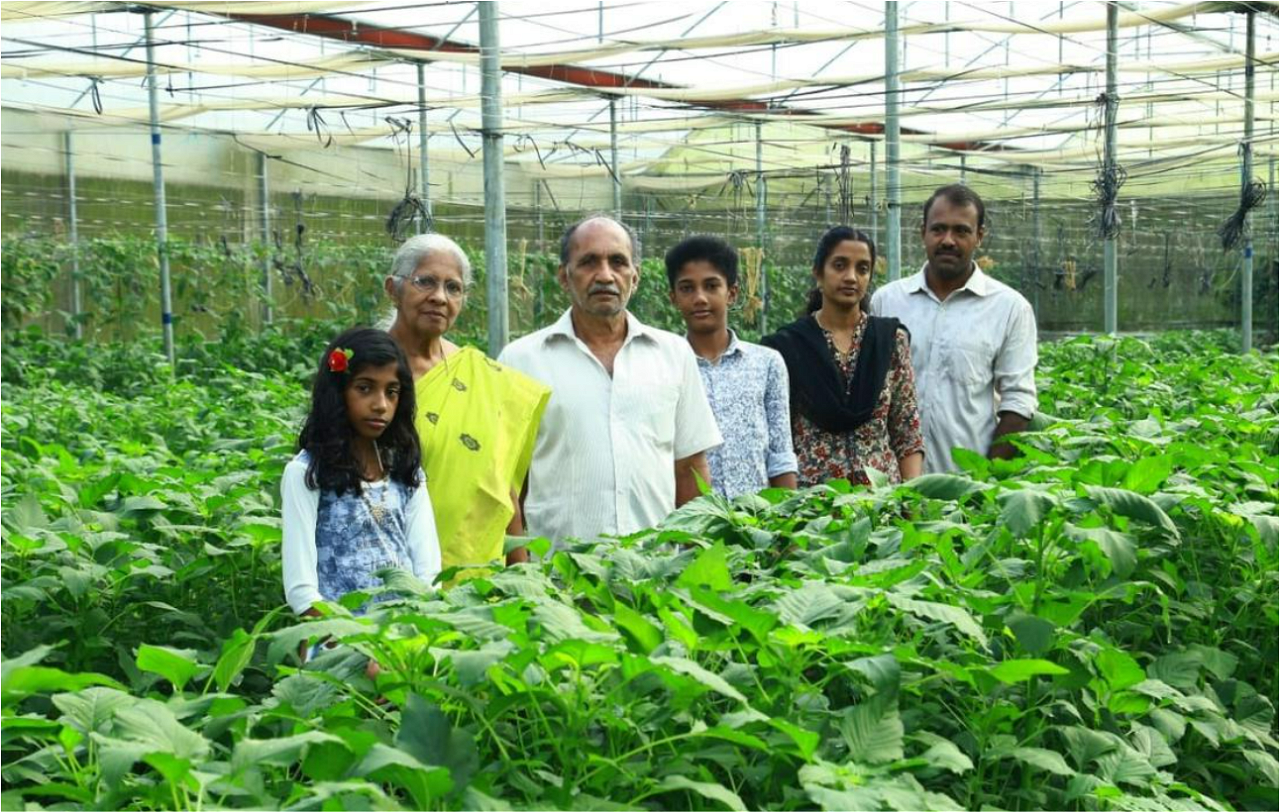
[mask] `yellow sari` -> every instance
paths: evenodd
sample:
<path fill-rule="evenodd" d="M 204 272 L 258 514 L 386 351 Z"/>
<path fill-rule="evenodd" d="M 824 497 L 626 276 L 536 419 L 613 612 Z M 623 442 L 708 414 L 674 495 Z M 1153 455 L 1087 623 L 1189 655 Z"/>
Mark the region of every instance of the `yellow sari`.
<path fill-rule="evenodd" d="M 466 347 L 442 360 L 417 381 L 415 389 L 417 407 L 416 424 L 422 447 L 422 458 L 439 537 L 444 568 L 502 562 L 505 533 L 514 512 L 510 493 L 520 491 L 531 461 L 538 427 L 551 393 L 550 389 L 513 369 L 498 364 L 473 347 Z"/>

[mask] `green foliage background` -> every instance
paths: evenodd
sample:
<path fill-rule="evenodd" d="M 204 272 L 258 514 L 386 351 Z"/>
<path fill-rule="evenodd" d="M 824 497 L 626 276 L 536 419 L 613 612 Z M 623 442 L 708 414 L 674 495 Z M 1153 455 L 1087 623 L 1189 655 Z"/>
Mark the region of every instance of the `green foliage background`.
<path fill-rule="evenodd" d="M 554 551 L 533 540 L 540 559 L 441 591 L 396 571 L 385 576 L 398 598 L 356 618 L 357 595 L 319 620 L 300 623 L 281 607 L 278 477 L 291 451 L 314 358 L 336 324 L 302 321 L 184 341 L 177 371 L 139 342 L 84 344 L 19 331 L 6 339 L 0 466 L 3 664 L 0 804 L 7 809 L 369 808 L 572 809 L 1276 809 L 1278 357 L 1230 355 L 1228 334 L 1168 334 L 1154 341 L 1083 339 L 1044 347 L 1039 378 L 1043 413 L 1010 463 L 959 455 L 964 474 L 925 476 L 901 487 L 830 485 L 689 503 L 658 527 L 618 541 L 577 541 Z M 344 644 L 300 668 L 294 653 L 300 640 L 330 635 Z M 364 675 L 369 656 L 383 665 L 375 681 Z"/>

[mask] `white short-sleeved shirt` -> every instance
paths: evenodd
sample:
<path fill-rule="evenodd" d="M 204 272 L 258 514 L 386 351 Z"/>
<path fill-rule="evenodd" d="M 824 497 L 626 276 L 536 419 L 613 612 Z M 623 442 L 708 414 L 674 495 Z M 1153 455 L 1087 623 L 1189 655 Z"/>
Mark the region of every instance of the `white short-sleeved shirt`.
<path fill-rule="evenodd" d="M 694 354 L 683 337 L 644 325 L 627 312 L 627 337 L 614 360 L 613 377 L 575 334 L 569 310 L 554 324 L 511 343 L 502 352 L 498 360 L 549 386 L 553 391 L 537 435 L 524 509 L 527 532 L 557 541 L 568 537 L 593 538 L 604 534 L 623 535 L 657 524 L 675 508 L 674 462 L 721 445 L 722 439 L 705 393 Z"/>
<path fill-rule="evenodd" d="M 1037 402 L 1034 374 L 1038 356 L 1036 319 L 1029 303 L 1020 293 L 983 273 L 976 265 L 965 285 L 941 301 L 928 286 L 924 269 L 912 276 L 887 284 L 875 293 L 871 305 L 872 315 L 896 317 L 910 330 L 912 361 L 926 447 L 925 472 L 945 472 L 958 470 L 951 456 L 952 447 L 962 447 L 986 456 L 998 421 L 997 412 L 1011 412 L 1030 418 L 1035 414 Z"/>

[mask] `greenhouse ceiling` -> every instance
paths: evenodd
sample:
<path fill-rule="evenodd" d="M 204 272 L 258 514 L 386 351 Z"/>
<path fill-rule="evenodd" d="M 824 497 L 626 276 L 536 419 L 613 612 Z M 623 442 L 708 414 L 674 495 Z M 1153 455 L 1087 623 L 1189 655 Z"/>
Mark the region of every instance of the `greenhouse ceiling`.
<path fill-rule="evenodd" d="M 607 175 L 613 113 L 621 174 L 639 188 L 680 190 L 722 181 L 728 173 L 756 170 L 756 138 L 769 140 L 764 171 L 782 174 L 834 166 L 838 144 L 882 140 L 886 116 L 885 4 L 861 2 L 592 3 L 500 3 L 503 130 L 508 159 L 549 177 Z M 413 149 L 424 101 L 431 151 L 477 157 L 481 148 L 480 41 L 476 3 L 322 2 L 10 2 L 0 7 L 3 106 L 57 116 L 62 128 L 145 127 L 148 121 L 144 16 L 152 19 L 162 121 L 166 128 L 230 134 L 252 149 L 322 151 L 336 143 Z M 1034 166 L 1049 172 L 1091 174 L 1099 161 L 1106 58 L 1106 4 L 1095 2 L 898 3 L 900 108 L 904 165 L 952 165 L 962 155 L 973 169 L 996 171 Z M 1234 163 L 1245 135 L 1246 11 L 1255 14 L 1253 153 L 1265 162 L 1277 152 L 1277 2 L 1121 3 L 1117 44 L 1118 158 L 1136 171 L 1169 177 L 1213 161 Z"/>

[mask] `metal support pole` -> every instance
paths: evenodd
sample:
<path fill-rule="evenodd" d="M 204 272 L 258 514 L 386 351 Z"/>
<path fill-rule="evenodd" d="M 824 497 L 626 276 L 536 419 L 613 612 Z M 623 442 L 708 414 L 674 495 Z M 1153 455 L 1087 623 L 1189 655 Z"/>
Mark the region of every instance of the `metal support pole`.
<path fill-rule="evenodd" d="M 176 363 L 174 337 L 170 272 L 167 245 L 167 219 L 165 190 L 162 165 L 161 136 L 159 123 L 157 78 L 155 70 L 154 41 L 152 11 L 145 11 L 144 16 L 146 46 L 151 148 L 153 165 L 153 179 L 157 246 L 161 283 L 161 314 L 165 353 L 171 366 Z"/>
<path fill-rule="evenodd" d="M 1249 10 L 1247 14 L 1245 72 L 1244 139 L 1242 147 L 1241 174 L 1242 201 L 1252 180 L 1253 163 L 1252 154 L 1252 141 L 1254 129 L 1255 65 L 1255 12 Z M 1253 242 L 1249 227 L 1249 217 L 1246 213 L 1243 228 L 1244 235 L 1241 281 L 1241 328 L 1242 334 L 1241 349 L 1244 354 L 1252 349 L 1253 320 Z"/>
<path fill-rule="evenodd" d="M 489 355 L 496 358 L 508 341 L 509 333 L 506 256 L 506 224 L 503 168 L 504 150 L 502 124 L 500 50 L 497 2 L 479 2 L 482 82 L 482 121 L 485 210 L 485 244 Z"/>
<path fill-rule="evenodd" d="M 419 174 L 420 200 L 426 215 L 419 220 L 418 234 L 426 233 L 430 230 L 432 217 L 432 207 L 429 183 L 428 135 L 425 77 L 425 65 L 421 61 L 417 65 L 418 101 L 419 158 Z"/>
<path fill-rule="evenodd" d="M 541 198 L 541 180 L 535 180 L 534 185 L 534 203 L 536 215 L 537 231 L 537 239 L 538 249 L 540 253 L 545 253 L 544 224 L 544 217 Z"/>
<path fill-rule="evenodd" d="M 1038 324 L 1040 317 L 1040 283 L 1042 226 L 1041 209 L 1041 171 L 1039 167 L 1032 167 L 1033 241 L 1032 257 L 1033 265 L 1033 274 L 1031 278 L 1032 306 Z"/>
<path fill-rule="evenodd" d="M 757 243 L 763 254 L 766 241 L 766 215 L 767 187 L 764 173 L 763 158 L 762 123 L 756 121 L 756 171 Z M 769 299 L 766 267 L 762 256 L 760 286 L 761 307 L 759 321 L 759 328 L 762 335 L 767 333 L 767 320 Z"/>
<path fill-rule="evenodd" d="M 72 329 L 75 340 L 83 339 L 82 315 L 83 311 L 79 258 L 78 221 L 76 190 L 76 178 L 74 161 L 73 132 L 69 130 L 64 135 L 68 204 L 68 235 L 71 246 L 71 267 Z"/>
<path fill-rule="evenodd" d="M 1111 177 L 1116 171 L 1116 121 L 1118 109 L 1117 82 L 1118 6 L 1112 3 L 1106 5 L 1107 20 L 1106 83 L 1107 101 L 1105 115 L 1104 156 L 1106 173 Z M 1114 335 L 1118 330 L 1117 249 L 1115 236 L 1108 236 L 1104 242 L 1104 332 Z"/>
<path fill-rule="evenodd" d="M 871 236 L 882 252 L 885 245 L 879 234 L 879 213 L 877 163 L 877 141 L 870 141 L 870 165 L 869 200 L 871 216 L 870 222 Z"/>
<path fill-rule="evenodd" d="M 617 98 L 611 98 L 609 102 L 610 130 L 610 165 L 613 183 L 613 207 L 615 219 L 621 222 L 622 218 L 622 189 L 619 168 L 617 124 Z"/>
<path fill-rule="evenodd" d="M 834 225 L 832 221 L 832 192 L 831 185 L 832 177 L 828 175 L 819 175 L 820 181 L 825 193 L 824 196 L 824 229 L 828 229 Z"/>
<path fill-rule="evenodd" d="M 885 29 L 886 114 L 885 119 L 887 210 L 885 243 L 888 268 L 888 280 L 893 281 L 901 277 L 901 189 L 899 169 L 900 157 L 900 127 L 898 115 L 898 67 L 898 3 L 894 0 L 885 3 L 886 24 Z"/>
<path fill-rule="evenodd" d="M 263 250 L 262 267 L 262 283 L 263 301 L 262 316 L 264 324 L 271 324 L 273 320 L 273 293 L 272 264 L 270 252 L 271 237 L 270 226 L 270 209 L 268 159 L 264 152 L 259 152 L 259 177 L 260 227 Z"/>
<path fill-rule="evenodd" d="M 959 156 L 960 164 L 959 183 L 963 185 L 967 184 L 967 159 L 965 153 L 962 152 Z"/>

